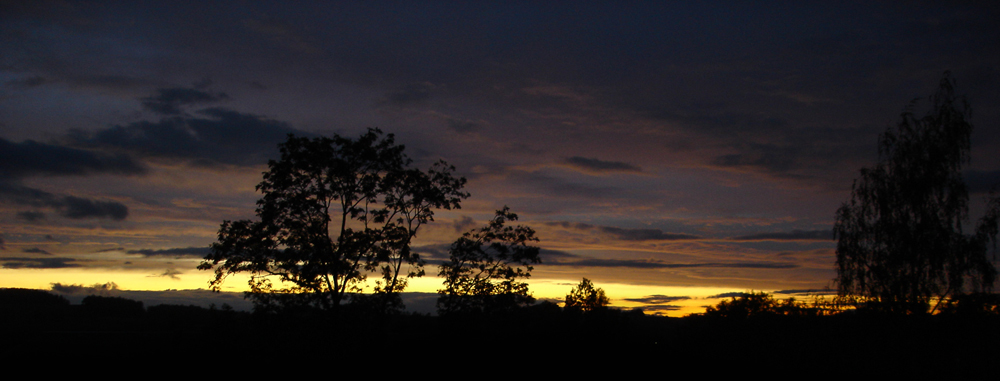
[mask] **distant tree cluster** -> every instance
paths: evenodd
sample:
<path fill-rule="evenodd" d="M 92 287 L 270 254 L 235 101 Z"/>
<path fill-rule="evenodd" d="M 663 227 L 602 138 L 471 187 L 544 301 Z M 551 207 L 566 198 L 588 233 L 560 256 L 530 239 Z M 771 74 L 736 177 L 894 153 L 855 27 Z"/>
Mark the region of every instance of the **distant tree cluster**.
<path fill-rule="evenodd" d="M 724 300 L 714 306 L 708 306 L 705 313 L 707 317 L 727 319 L 743 319 L 756 318 L 764 316 L 817 316 L 833 312 L 835 308 L 832 303 L 817 299 L 811 304 L 796 300 L 793 296 L 783 300 L 776 300 L 772 295 L 765 292 L 755 292 L 751 291 L 734 297 L 729 300 Z"/>

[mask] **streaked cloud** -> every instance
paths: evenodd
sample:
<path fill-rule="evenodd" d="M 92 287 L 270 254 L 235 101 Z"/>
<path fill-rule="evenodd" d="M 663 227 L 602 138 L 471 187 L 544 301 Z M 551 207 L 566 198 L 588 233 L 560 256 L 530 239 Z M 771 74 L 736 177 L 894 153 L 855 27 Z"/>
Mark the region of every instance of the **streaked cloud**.
<path fill-rule="evenodd" d="M 546 262 L 545 265 L 558 266 L 573 266 L 577 267 L 614 268 L 655 269 L 705 268 L 730 268 L 753 269 L 792 269 L 800 266 L 796 264 L 784 262 L 741 262 L 737 261 L 729 262 L 706 262 L 678 263 L 649 259 L 645 260 L 613 259 L 582 258 L 580 259 L 550 262 Z"/>
<path fill-rule="evenodd" d="M 95 174 L 134 175 L 141 175 L 147 172 L 146 166 L 127 155 L 88 150 L 37 142 L 32 140 L 16 143 L 0 138 L 0 176 L 8 181 L 38 176 L 82 176 Z"/>
<path fill-rule="evenodd" d="M 640 298 L 629 298 L 623 299 L 627 301 L 653 305 L 666 304 L 678 301 L 685 300 L 690 300 L 691 298 L 687 296 L 678 296 L 656 295 L 651 295 Z"/>
<path fill-rule="evenodd" d="M 661 241 L 690 240 L 701 239 L 697 235 L 678 233 L 672 233 L 664 232 L 659 229 L 633 229 L 594 225 L 584 223 L 580 223 L 561 221 L 563 222 L 547 222 L 546 225 L 581 231 L 599 233 L 619 240 L 628 241 Z"/>
<path fill-rule="evenodd" d="M 224 93 L 210 93 L 198 89 L 188 88 L 162 88 L 157 90 L 157 96 L 144 97 L 140 99 L 144 107 L 158 114 L 167 115 L 176 115 L 181 114 L 181 107 L 191 105 L 209 103 L 229 99 L 228 95 Z"/>
<path fill-rule="evenodd" d="M 130 123 L 92 132 L 77 130 L 71 131 L 68 137 L 71 144 L 82 148 L 99 149 L 111 151 L 126 151 L 137 157 L 171 159 L 194 165 L 210 166 L 224 164 L 247 166 L 259 165 L 277 157 L 279 143 L 284 142 L 290 133 L 308 136 L 313 135 L 295 129 L 284 122 L 222 108 L 209 108 L 196 112 L 197 116 L 177 116 L 165 118 L 155 122 L 145 121 Z"/>
<path fill-rule="evenodd" d="M 832 230 L 811 230 L 807 231 L 799 230 L 794 230 L 790 232 L 761 233 L 734 237 L 730 240 L 743 241 L 778 241 L 801 240 L 811 240 L 828 241 L 833 240 L 833 234 Z"/>
<path fill-rule="evenodd" d="M 193 247 L 164 249 L 148 249 L 128 250 L 126 254 L 134 254 L 141 255 L 145 257 L 167 257 L 182 258 L 186 257 L 203 258 L 210 253 L 210 249 L 207 247 Z"/>
<path fill-rule="evenodd" d="M 84 266 L 80 262 L 85 262 L 85 260 L 65 257 L 46 257 L 42 258 L 28 257 L 0 257 L 0 262 L 2 262 L 2 268 L 11 269 L 52 269 L 78 267 Z"/>
<path fill-rule="evenodd" d="M 27 253 L 33 253 L 38 254 L 51 255 L 51 253 L 47 251 L 37 247 L 33 247 L 35 248 L 26 248 L 22 250 L 22 252 Z"/>
<path fill-rule="evenodd" d="M 568 158 L 564 161 L 568 166 L 582 172 L 593 174 L 620 173 L 642 173 L 641 168 L 631 164 L 623 162 L 609 161 L 605 161 L 594 158 L 587 158 L 578 156 L 574 156 Z"/>

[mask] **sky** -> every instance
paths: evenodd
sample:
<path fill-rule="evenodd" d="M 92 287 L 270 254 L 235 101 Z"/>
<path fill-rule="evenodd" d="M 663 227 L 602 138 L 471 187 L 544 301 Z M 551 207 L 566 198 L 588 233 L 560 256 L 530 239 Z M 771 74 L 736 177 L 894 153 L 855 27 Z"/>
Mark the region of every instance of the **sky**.
<path fill-rule="evenodd" d="M 860 169 L 876 163 L 878 138 L 910 104 L 920 114 L 947 70 L 973 108 L 971 162 L 964 168 L 974 221 L 991 186 L 1000 179 L 1000 10 L 987 2 L 737 2 L 453 2 L 449 1 L 323 2 L 40 1 L 0 2 L 0 287 L 38 288 L 67 293 L 89 290 L 184 295 L 185 301 L 218 297 L 206 292 L 212 273 L 196 269 L 224 220 L 253 219 L 261 175 L 287 135 L 357 137 L 373 126 L 394 135 L 418 169 L 442 159 L 455 166 L 471 195 L 458 210 L 438 211 L 432 224 L 420 230 L 414 245 L 429 260 L 426 277 L 411 281 L 408 291 L 432 293 L 443 287 L 436 273 L 450 243 L 506 205 L 538 233 L 543 258 L 528 282 L 537 299 L 561 300 L 584 276 L 606 291 L 613 305 L 675 316 L 696 312 L 726 296 L 752 290 L 802 298 L 834 288 L 835 242 L 831 231 L 836 209 L 847 200 Z M 231 278 L 223 289 L 242 292 L 246 282 Z"/>

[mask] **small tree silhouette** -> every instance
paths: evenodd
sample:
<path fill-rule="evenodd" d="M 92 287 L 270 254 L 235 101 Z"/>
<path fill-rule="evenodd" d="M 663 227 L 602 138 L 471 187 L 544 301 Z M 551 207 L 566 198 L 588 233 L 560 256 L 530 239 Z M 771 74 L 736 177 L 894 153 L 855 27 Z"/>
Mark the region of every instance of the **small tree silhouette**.
<path fill-rule="evenodd" d="M 540 263 L 539 248 L 529 244 L 537 241 L 534 230 L 525 226 L 505 226 L 506 221 L 516 221 L 518 217 L 505 205 L 486 226 L 466 233 L 450 247 L 450 260 L 441 265 L 439 275 L 445 279 L 437 304 L 439 314 L 444 315 L 454 313 L 489 313 L 504 312 L 533 303 L 534 299 L 529 292 L 527 283 L 518 280 L 529 278 L 534 264 Z"/>

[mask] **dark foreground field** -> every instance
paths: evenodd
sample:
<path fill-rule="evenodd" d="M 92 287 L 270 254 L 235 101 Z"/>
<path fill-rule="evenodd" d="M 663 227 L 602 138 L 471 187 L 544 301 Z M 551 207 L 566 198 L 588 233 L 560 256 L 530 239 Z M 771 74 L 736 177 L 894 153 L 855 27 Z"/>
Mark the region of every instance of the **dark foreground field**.
<path fill-rule="evenodd" d="M 338 314 L 305 311 L 267 315 L 191 306 L 161 305 L 144 308 L 141 303 L 114 298 L 87 305 L 70 305 L 56 298 L 36 298 L 31 300 L 9 301 L 0 306 L 0 331 L 5 339 L 0 354 L 7 360 L 57 353 L 78 358 L 113 358 L 118 360 L 189 357 L 193 359 L 253 361 L 256 356 L 289 356 L 300 360 L 350 358 L 377 363 L 380 356 L 468 363 L 496 361 L 511 367 L 534 363 L 552 364 L 572 359 L 584 366 L 606 367 L 625 364 L 666 370 L 696 367 L 705 372 L 775 371 L 779 369 L 848 375 L 854 372 L 919 375 L 940 374 L 976 376 L 995 373 L 1000 345 L 1000 320 L 995 316 L 910 316 L 898 317 L 851 314 L 831 316 L 766 316 L 748 319 L 731 319 L 696 316 L 669 318 L 645 315 L 638 311 L 603 310 L 589 313 L 567 312 L 552 304 L 542 304 L 501 315 L 440 317 L 408 314 L 380 314 L 345 309 Z"/>

